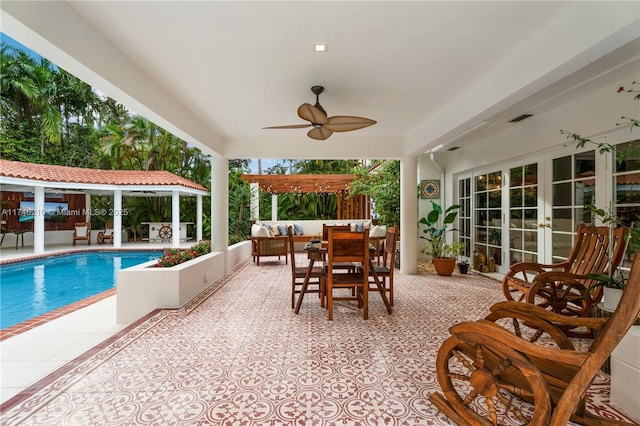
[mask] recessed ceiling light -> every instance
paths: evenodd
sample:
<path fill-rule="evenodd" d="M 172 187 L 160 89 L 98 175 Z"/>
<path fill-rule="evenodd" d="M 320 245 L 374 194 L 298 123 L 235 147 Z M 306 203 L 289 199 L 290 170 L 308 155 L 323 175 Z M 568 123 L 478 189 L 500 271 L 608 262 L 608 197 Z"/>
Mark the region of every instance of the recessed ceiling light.
<path fill-rule="evenodd" d="M 328 44 L 324 43 L 318 43 L 314 44 L 314 51 L 319 52 L 324 52 L 328 50 Z"/>

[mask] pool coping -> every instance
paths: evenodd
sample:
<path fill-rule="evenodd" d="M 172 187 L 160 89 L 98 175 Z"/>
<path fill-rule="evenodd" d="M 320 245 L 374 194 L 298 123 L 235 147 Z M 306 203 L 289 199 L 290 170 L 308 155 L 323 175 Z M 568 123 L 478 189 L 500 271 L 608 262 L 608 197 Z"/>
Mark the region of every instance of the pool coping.
<path fill-rule="evenodd" d="M 0 330 L 0 341 L 4 340 L 27 331 L 70 313 L 95 303 L 116 294 L 116 287 L 110 289 L 62 307 Z M 119 248 L 98 247 L 94 248 L 73 249 L 27 256 L 0 261 L 0 266 L 10 264 L 65 255 L 99 251 L 112 252 L 130 251 L 132 252 L 153 251 L 157 251 L 162 250 L 157 248 Z"/>

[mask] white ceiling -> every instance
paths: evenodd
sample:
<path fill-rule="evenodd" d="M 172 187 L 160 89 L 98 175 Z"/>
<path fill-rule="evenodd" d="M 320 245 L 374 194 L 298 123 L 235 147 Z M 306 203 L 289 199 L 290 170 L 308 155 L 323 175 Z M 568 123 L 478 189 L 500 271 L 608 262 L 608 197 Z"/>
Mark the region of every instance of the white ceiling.
<path fill-rule="evenodd" d="M 286 2 L 258 1 L 137 1 L 21 2 L 2 0 L 2 31 L 168 130 L 198 146 L 231 158 L 397 158 L 422 153 L 444 143 L 449 147 L 471 141 L 477 135 L 504 128 L 508 120 L 524 113 L 540 113 L 633 67 L 638 68 L 640 53 L 640 2 L 492 2 L 308 1 Z M 265 126 L 305 123 L 295 113 L 301 102 L 314 103 L 313 84 L 326 86 L 319 100 L 329 115 L 358 115 L 379 121 L 377 125 L 347 133 L 337 133 L 322 142 L 306 138 L 306 130 L 263 130 Z M 328 42 L 328 52 L 318 54 L 312 50 L 314 42 Z"/>

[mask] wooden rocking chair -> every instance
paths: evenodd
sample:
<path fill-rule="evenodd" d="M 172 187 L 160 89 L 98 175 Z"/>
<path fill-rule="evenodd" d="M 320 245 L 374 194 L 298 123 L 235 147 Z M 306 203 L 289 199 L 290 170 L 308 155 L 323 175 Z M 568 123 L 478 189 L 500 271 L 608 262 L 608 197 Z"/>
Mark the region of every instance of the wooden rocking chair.
<path fill-rule="evenodd" d="M 585 291 L 595 282 L 585 277 L 586 274 L 607 274 L 617 268 L 621 261 L 626 247 L 625 237 L 628 232 L 623 226 L 614 230 L 611 235 L 608 227 L 595 227 L 590 225 L 580 224 L 577 229 L 576 240 L 567 260 L 557 264 L 541 264 L 534 262 L 520 262 L 512 265 L 502 282 L 502 288 L 505 298 L 510 301 L 519 301 L 537 305 L 567 316 L 590 317 L 592 306 L 602 300 L 602 287 L 592 290 L 586 298 Z M 608 254 L 611 247 L 612 255 Z"/>
<path fill-rule="evenodd" d="M 491 308 L 492 313 L 485 319 L 474 322 L 461 323 L 450 328 L 452 336 L 443 343 L 439 350 L 436 361 L 437 375 L 443 394 L 434 392 L 429 398 L 439 409 L 459 425 L 490 425 L 505 424 L 504 417 L 529 425 L 565 426 L 569 420 L 584 425 L 623 425 L 627 423 L 602 418 L 585 411 L 586 392 L 603 364 L 640 314 L 640 256 L 635 256 L 629 280 L 618 308 L 610 318 L 586 318 L 568 317 L 534 305 L 515 302 L 501 302 Z M 543 346 L 529 342 L 495 323 L 497 318 L 516 318 L 548 332 L 557 347 Z M 586 351 L 577 350 L 556 324 L 580 325 L 598 330 L 597 336 Z"/>

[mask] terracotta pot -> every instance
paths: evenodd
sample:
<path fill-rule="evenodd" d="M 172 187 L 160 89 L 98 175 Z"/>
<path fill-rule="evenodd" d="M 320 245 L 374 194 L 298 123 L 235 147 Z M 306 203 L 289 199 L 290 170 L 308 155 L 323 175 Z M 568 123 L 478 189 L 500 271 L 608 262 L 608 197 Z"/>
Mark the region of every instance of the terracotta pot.
<path fill-rule="evenodd" d="M 455 268 L 456 262 L 456 258 L 433 258 L 432 260 L 435 269 L 438 275 L 445 276 L 451 276 Z"/>

